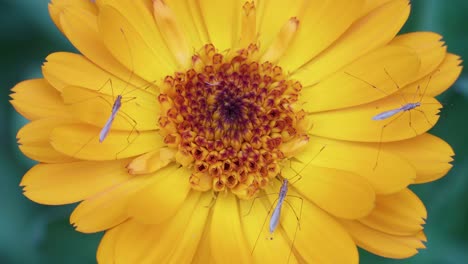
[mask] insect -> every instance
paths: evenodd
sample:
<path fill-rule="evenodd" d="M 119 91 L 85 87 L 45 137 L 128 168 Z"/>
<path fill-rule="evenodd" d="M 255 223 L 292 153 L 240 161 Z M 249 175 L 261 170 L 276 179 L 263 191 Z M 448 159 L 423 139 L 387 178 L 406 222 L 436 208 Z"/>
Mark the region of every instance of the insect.
<path fill-rule="evenodd" d="M 123 89 L 121 93 L 117 95 L 111 107 L 111 111 L 110 115 L 105 124 L 100 131 L 99 138 L 99 142 L 102 143 L 106 138 L 109 133 L 112 126 L 114 122 L 116 116 L 119 115 L 127 122 L 131 125 L 132 129 L 130 135 L 135 131 L 136 131 L 138 135 L 139 131 L 136 130 L 137 122 L 133 118 L 124 112 L 120 110 L 123 103 L 126 103 L 136 99 L 136 97 L 123 98 L 125 94 L 124 91 L 126 88 Z M 109 82 L 112 88 L 112 82 L 109 78 Z M 113 88 L 112 91 L 112 97 L 114 97 L 113 92 Z M 126 93 L 134 92 L 131 90 Z M 108 101 L 105 102 L 108 103 Z"/>
<path fill-rule="evenodd" d="M 421 106 L 421 102 L 417 102 L 413 103 L 408 103 L 399 108 L 386 111 L 383 112 L 378 114 L 373 117 L 372 116 L 372 120 L 378 121 L 379 120 L 384 120 L 393 116 L 401 112 L 413 110 L 414 109 Z"/>
<path fill-rule="evenodd" d="M 421 106 L 421 102 L 426 92 L 432 77 L 432 75 L 430 75 L 425 88 L 420 96 L 420 100 L 416 100 L 416 96 L 419 94 L 420 86 L 417 87 L 417 90 L 411 102 L 407 102 L 405 97 L 402 94 L 402 97 L 405 102 L 405 104 L 398 108 L 385 111 L 378 114 L 372 117 L 372 120 L 378 121 L 379 120 L 384 120 L 389 118 L 399 113 L 403 113 L 406 111 L 416 110 L 420 112 L 425 116 L 427 121 L 430 123 L 430 122 L 425 115 L 425 113 L 417 108 Z M 386 69 L 384 69 L 386 73 L 392 80 L 395 84 L 397 88 L 397 91 L 400 91 L 400 88 L 396 82 L 390 76 Z"/>
<path fill-rule="evenodd" d="M 112 106 L 111 114 L 109 118 L 104 126 L 100 131 L 99 140 L 101 144 L 104 141 L 108 134 L 112 125 L 114 120 L 117 113 L 120 109 L 121 105 L 122 95 L 118 95 Z"/>
<path fill-rule="evenodd" d="M 73 104 L 82 103 L 87 103 L 90 107 L 81 107 L 82 111 L 86 111 L 96 113 L 103 107 L 102 102 L 110 106 L 110 112 L 102 126 L 98 125 L 100 121 L 99 117 L 103 117 L 101 110 L 98 114 L 93 116 L 89 114 L 86 115 L 94 119 L 93 124 L 100 127 L 99 134 L 95 134 L 84 143 L 80 147 L 73 156 L 77 155 L 87 146 L 95 140 L 102 144 L 111 132 L 112 127 L 117 125 L 117 130 L 130 131 L 126 137 L 127 144 L 123 148 L 123 143 L 121 149 L 115 148 L 115 155 L 116 157 L 125 150 L 137 139 L 140 134 L 138 127 L 139 124 L 136 119 L 131 116 L 143 110 L 150 111 L 150 109 L 143 108 L 142 102 L 146 107 L 148 94 L 147 89 L 151 87 L 156 81 L 150 82 L 140 80 L 136 80 L 143 85 L 132 85 L 132 79 L 138 79 L 133 70 L 133 60 L 131 59 L 132 69 L 125 81 L 114 77 L 114 81 L 118 81 L 118 85 L 121 87 L 117 95 L 114 95 L 115 88 L 113 84 L 113 79 L 109 78 L 100 88 L 93 91 L 82 89 L 74 88 L 74 91 L 83 95 L 84 100 L 72 102 Z M 132 109 L 129 113 L 123 110 L 123 105 L 135 100 L 135 107 L 138 108 L 138 112 Z M 127 44 L 130 55 L 130 59 L 132 57 L 127 38 L 124 31 L 120 30 Z M 140 127 L 147 127 L 147 124 L 141 124 Z M 104 92 L 103 91 L 110 88 L 110 91 Z M 135 96 L 127 96 L 133 94 Z M 117 132 L 121 134 L 122 132 Z"/>
<path fill-rule="evenodd" d="M 269 226 L 269 230 L 271 234 L 275 231 L 279 223 L 280 216 L 283 203 L 284 202 L 287 195 L 288 190 L 288 186 L 289 180 L 285 178 L 284 178 L 281 185 L 278 198 L 277 197 L 277 202 L 273 212 L 271 216 Z M 303 198 L 297 197 L 301 199 Z"/>
<path fill-rule="evenodd" d="M 272 211 L 269 223 L 270 240 L 273 240 L 273 234 L 276 230 L 278 226 L 280 221 L 282 208 L 285 202 L 292 210 L 294 214 L 297 221 L 296 230 L 295 230 L 293 239 L 291 243 L 291 248 L 288 257 L 288 263 L 291 256 L 295 240 L 298 230 L 300 230 L 300 221 L 302 214 L 303 202 L 304 202 L 302 197 L 296 195 L 288 194 L 289 185 L 295 183 L 301 179 L 302 177 L 300 173 L 322 152 L 325 146 L 323 146 L 319 151 L 310 161 L 306 163 L 304 167 L 292 177 L 288 179 L 286 178 L 282 178 L 280 175 L 276 178 L 281 181 L 281 186 L 279 191 L 278 196 L 272 204 L 263 223 L 262 227 L 262 231 L 270 214 L 271 210 Z M 299 213 L 298 215 L 294 208 L 288 200 L 285 199 L 288 197 L 290 197 L 299 199 L 301 203 Z M 251 253 L 253 254 L 261 234 L 261 230 L 258 235 Z M 251 210 L 256 199 L 261 197 L 255 197 L 250 207 L 248 212 L 245 216 L 249 214 Z M 267 194 L 264 196 L 276 195 L 276 192 L 271 194 Z M 297 177 L 299 178 L 292 182 L 292 180 Z"/>
<path fill-rule="evenodd" d="M 410 101 L 407 100 L 403 93 L 401 93 L 401 88 L 391 76 L 385 68 L 383 69 L 387 75 L 393 82 L 396 88 L 396 92 L 401 96 L 404 102 L 400 107 L 386 110 L 375 115 L 370 118 L 374 121 L 380 121 L 387 120 L 393 117 L 395 117 L 383 125 L 381 129 L 379 139 L 380 137 L 376 161 L 373 168 L 374 171 L 377 168 L 378 162 L 380 156 L 381 146 L 383 139 L 384 132 L 386 128 L 404 115 L 405 113 L 409 113 L 409 121 L 408 125 L 413 131 L 415 135 L 418 135 L 418 131 L 416 129 L 413 125 L 412 111 L 416 111 L 422 114 L 422 115 L 430 127 L 433 125 L 427 116 L 425 112 L 419 109 L 423 104 L 422 100 L 423 100 L 432 78 L 432 75 L 430 75 L 424 88 L 421 94 L 420 91 L 420 85 L 418 85 L 415 93 Z M 385 93 L 383 90 L 379 89 L 374 85 L 364 80 L 349 73 L 345 73 L 367 84 L 388 96 L 389 94 Z M 432 104 L 430 103 L 423 103 L 426 104 Z"/>

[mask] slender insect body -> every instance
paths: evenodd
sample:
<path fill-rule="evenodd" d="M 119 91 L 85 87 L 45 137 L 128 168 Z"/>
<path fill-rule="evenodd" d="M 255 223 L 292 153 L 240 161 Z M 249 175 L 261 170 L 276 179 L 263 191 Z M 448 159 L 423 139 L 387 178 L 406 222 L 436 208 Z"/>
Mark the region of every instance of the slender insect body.
<path fill-rule="evenodd" d="M 418 133 L 415 127 L 413 127 L 412 112 L 413 110 L 421 113 L 424 117 L 427 123 L 431 126 L 433 125 L 429 120 L 424 111 L 416 108 L 421 107 L 423 99 L 427 90 L 432 77 L 432 74 L 428 80 L 424 88 L 420 94 L 420 86 L 417 87 L 417 90 L 411 102 L 409 102 L 405 99 L 404 95 L 400 94 L 405 103 L 401 105 L 401 107 L 384 111 L 373 116 L 371 119 L 375 121 L 386 120 L 396 115 L 399 115 L 385 124 L 381 127 L 379 144 L 376 161 L 373 169 L 375 170 L 377 167 L 380 154 L 381 146 L 383 139 L 384 134 L 384 130 L 395 121 L 403 116 L 406 111 L 409 115 L 409 121 L 408 125 L 414 132 L 417 136 Z M 395 84 L 397 93 L 399 93 L 401 88 L 395 81 L 387 71 L 388 70 L 384 69 L 385 72 L 394 83 Z M 347 74 L 351 76 L 368 84 L 375 89 L 383 93 L 383 91 L 375 86 L 349 73 Z"/>
<path fill-rule="evenodd" d="M 400 109 L 404 111 L 408 111 L 417 108 L 415 107 L 419 107 L 421 106 L 421 102 L 416 102 L 414 103 L 410 103 L 406 104 L 400 108 Z"/>
<path fill-rule="evenodd" d="M 409 111 L 421 106 L 421 102 L 416 102 L 414 103 L 408 103 L 399 108 L 385 111 L 376 115 L 373 118 L 372 116 L 372 120 L 378 121 L 379 120 L 384 120 L 389 118 L 397 114 L 405 111 Z"/>
<path fill-rule="evenodd" d="M 133 58 L 132 61 L 132 67 L 126 80 L 122 81 L 117 77 L 110 77 L 100 88 L 96 90 L 99 94 L 94 97 L 87 98 L 79 103 L 94 104 L 95 99 L 99 99 L 106 102 L 110 108 L 110 112 L 102 122 L 105 120 L 104 125 L 93 124 L 99 126 L 99 134 L 95 135 L 84 143 L 72 156 L 75 156 L 86 148 L 90 144 L 94 144 L 94 141 L 99 141 L 99 144 L 105 144 L 105 141 L 111 132 L 111 128 L 113 127 L 119 126 L 119 130 L 129 131 L 128 135 L 126 138 L 126 143 L 122 144 L 122 148 L 119 150 L 116 149 L 115 158 L 128 148 L 130 147 L 140 134 L 138 127 L 139 124 L 136 119 L 132 117 L 130 113 L 125 112 L 122 106 L 132 101 L 140 101 L 142 98 L 142 92 L 146 93 L 148 88 L 151 88 L 156 81 L 150 82 L 145 81 L 142 86 L 138 86 L 132 85 L 132 79 L 137 78 L 133 70 Z M 121 30 L 123 36 L 127 44 L 131 59 L 132 57 L 125 33 Z M 108 98 L 109 92 L 105 92 L 104 90 L 108 90 L 110 87 L 112 99 Z M 118 87 L 113 87 L 113 80 L 119 83 Z M 135 105 L 141 107 L 140 102 L 136 102 Z M 85 111 L 97 111 L 93 109 L 86 109 Z M 125 122 L 125 128 L 121 125 L 122 121 Z M 114 92 L 117 89 L 118 91 L 115 95 Z M 132 96 L 129 94 L 135 94 Z"/>
<path fill-rule="evenodd" d="M 259 233 L 252 249 L 252 254 L 253 254 L 266 223 L 269 215 L 270 217 L 269 225 L 269 229 L 270 235 L 269 240 L 273 240 L 273 234 L 276 230 L 280 222 L 283 205 L 285 203 L 289 206 L 297 221 L 296 229 L 290 243 L 290 250 L 287 261 L 288 264 L 290 259 L 293 251 L 294 244 L 298 230 L 300 230 L 300 222 L 302 215 L 302 210 L 304 201 L 302 197 L 298 195 L 294 194 L 288 194 L 289 184 L 294 184 L 302 178 L 301 173 L 306 167 L 310 165 L 313 160 L 322 152 L 325 147 L 324 145 L 315 156 L 311 160 L 306 163 L 302 169 L 297 172 L 294 170 L 292 171 L 296 172 L 295 176 L 289 178 L 285 178 L 280 175 L 277 176 L 277 179 L 281 181 L 281 186 L 278 193 L 273 193 L 267 194 L 264 196 L 277 195 L 277 197 L 269 209 Z M 285 198 L 294 198 L 300 200 L 300 205 L 298 214 L 291 203 Z M 249 210 L 246 215 L 250 213 L 255 201 L 259 197 L 255 197 Z M 293 182 L 290 181 L 295 178 L 298 177 L 298 179 Z"/>
<path fill-rule="evenodd" d="M 102 129 L 101 129 L 99 137 L 99 142 L 101 143 L 104 141 L 108 134 L 111 128 L 117 114 L 120 109 L 122 104 L 121 99 L 122 101 L 122 95 L 118 95 L 113 103 L 111 113 L 107 121 Z"/>
<path fill-rule="evenodd" d="M 275 231 L 279 223 L 279 218 L 280 220 L 282 206 L 285 199 L 287 195 L 288 187 L 288 180 L 284 178 L 280 189 L 279 196 L 277 200 L 277 203 L 275 208 L 270 219 L 270 221 L 269 230 L 271 234 Z"/>

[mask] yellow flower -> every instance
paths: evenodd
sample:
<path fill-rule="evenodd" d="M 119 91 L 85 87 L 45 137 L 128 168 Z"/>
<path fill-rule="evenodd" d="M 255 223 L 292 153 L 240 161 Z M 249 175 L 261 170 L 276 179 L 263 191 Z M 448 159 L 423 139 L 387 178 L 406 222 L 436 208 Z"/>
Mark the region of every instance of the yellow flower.
<path fill-rule="evenodd" d="M 451 167 L 453 151 L 443 140 L 426 133 L 437 122 L 440 105 L 434 97 L 449 88 L 461 72 L 460 58 L 447 52 L 440 36 L 434 33 L 420 32 L 396 36 L 409 15 L 408 0 L 256 1 L 220 0 L 108 0 L 86 1 L 54 0 L 50 5 L 51 16 L 56 25 L 82 54 L 52 53 L 43 67 L 44 78 L 25 81 L 13 88 L 12 103 L 20 114 L 32 121 L 18 132 L 20 148 L 25 155 L 40 162 L 25 175 L 21 183 L 28 198 L 39 203 L 54 205 L 81 202 L 70 217 L 77 231 L 88 233 L 106 231 L 97 254 L 99 263 L 358 263 L 357 246 L 381 256 L 392 258 L 408 258 L 424 247 L 423 225 L 426 214 L 425 206 L 407 186 L 432 181 L 444 176 Z M 278 227 L 271 232 L 265 223 L 271 218 L 271 209 L 276 205 L 281 183 L 290 180 Z"/>

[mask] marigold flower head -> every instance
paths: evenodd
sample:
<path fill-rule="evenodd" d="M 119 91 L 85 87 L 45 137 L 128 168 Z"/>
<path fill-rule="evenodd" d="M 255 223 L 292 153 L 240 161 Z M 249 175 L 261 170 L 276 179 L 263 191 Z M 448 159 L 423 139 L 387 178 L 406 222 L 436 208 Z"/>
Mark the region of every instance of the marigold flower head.
<path fill-rule="evenodd" d="M 460 57 L 447 52 L 440 36 L 434 33 L 418 32 L 396 36 L 409 15 L 408 0 L 260 1 L 99 0 L 95 1 L 54 0 L 49 6 L 52 20 L 82 54 L 60 52 L 51 54 L 43 67 L 44 78 L 24 81 L 13 88 L 12 103 L 19 113 L 32 121 L 18 132 L 20 148 L 25 155 L 40 162 L 25 175 L 21 183 L 28 198 L 39 203 L 54 205 L 80 202 L 69 219 L 77 230 L 86 233 L 106 231 L 96 256 L 100 263 L 200 263 L 233 261 L 237 263 L 358 263 L 357 246 L 383 257 L 409 258 L 425 245 L 423 225 L 427 216 L 424 205 L 408 186 L 437 180 L 450 170 L 453 152 L 446 142 L 426 132 L 436 124 L 442 106 L 435 97 L 451 86 L 461 72 Z"/>

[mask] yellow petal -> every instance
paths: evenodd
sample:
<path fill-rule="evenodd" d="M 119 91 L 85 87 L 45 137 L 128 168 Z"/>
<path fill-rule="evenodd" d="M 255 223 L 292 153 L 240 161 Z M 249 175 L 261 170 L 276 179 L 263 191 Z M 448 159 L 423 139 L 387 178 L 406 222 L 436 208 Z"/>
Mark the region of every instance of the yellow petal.
<path fill-rule="evenodd" d="M 60 21 L 60 16 L 65 8 L 72 9 L 70 8 L 84 10 L 92 13 L 97 14 L 97 9 L 95 5 L 92 1 L 85 1 L 65 0 L 52 0 L 49 4 L 49 12 L 52 19 L 56 26 L 62 31 L 63 31 Z"/>
<path fill-rule="evenodd" d="M 342 220 L 343 224 L 354 239 L 358 246 L 370 252 L 383 257 L 399 259 L 410 257 L 418 253 L 418 249 L 426 248 L 417 234 L 406 236 L 401 236 L 391 235 L 377 231 L 362 224 L 356 221 L 350 221 Z"/>
<path fill-rule="evenodd" d="M 417 74 L 413 75 L 413 81 L 417 80 L 428 74 L 438 67 L 445 57 L 446 53 L 446 47 L 443 41 L 441 41 L 442 38 L 443 37 L 435 33 L 429 32 L 415 32 L 396 36 L 389 45 L 393 45 L 407 47 L 413 49 L 417 53 L 421 63 L 419 71 Z"/>
<path fill-rule="evenodd" d="M 204 25 L 208 33 L 210 42 L 219 50 L 223 51 L 230 49 L 236 45 L 240 39 L 241 9 L 244 1 L 232 0 L 226 0 L 222 1 L 212 0 L 199 0 L 198 2 L 201 14 L 204 20 Z"/>
<path fill-rule="evenodd" d="M 168 6 L 161 0 L 153 0 L 153 12 L 155 21 L 158 28 L 166 44 L 180 67 L 184 68 L 188 67 L 191 60 L 191 51 L 185 36 L 175 15 L 169 6 Z"/>
<path fill-rule="evenodd" d="M 124 92 L 121 94 L 107 95 L 91 90 L 75 86 L 67 86 L 62 92 L 64 102 L 67 106 L 67 110 L 72 113 L 75 118 L 86 123 L 94 125 L 102 129 L 111 115 L 115 101 L 119 95 L 121 95 L 121 106 L 116 113 L 115 118 L 112 125 L 112 129 L 131 131 L 136 131 L 156 130 L 159 126 L 156 121 L 160 113 L 158 101 L 140 89 L 136 89 L 132 91 Z"/>
<path fill-rule="evenodd" d="M 106 46 L 109 50 L 120 62 L 137 75 L 150 82 L 159 81 L 166 75 L 172 75 L 176 69 L 175 62 L 170 52 L 165 45 L 163 40 L 160 35 L 148 10 L 141 6 L 145 4 L 141 1 L 114 1 L 108 0 L 113 3 L 114 7 L 106 5 L 101 7 L 98 18 L 99 32 Z M 128 8 L 124 11 L 113 8 L 117 6 L 120 8 Z M 141 12 L 138 14 L 133 12 Z"/>
<path fill-rule="evenodd" d="M 362 9 L 361 10 L 361 16 L 363 16 L 370 12 L 371 11 L 393 0 L 366 0 L 364 5 Z"/>
<path fill-rule="evenodd" d="M 440 94 L 453 85 L 461 73 L 463 67 L 461 65 L 462 61 L 458 55 L 448 53 L 445 57 L 442 63 L 432 72 L 428 74 L 423 78 L 405 87 L 403 91 L 408 94 L 419 94 L 429 96 L 436 96 Z"/>
<path fill-rule="evenodd" d="M 400 108 L 408 102 L 415 103 L 413 95 L 404 97 L 398 93 L 380 100 L 364 105 L 345 109 L 313 114 L 310 117 L 314 125 L 310 132 L 315 135 L 337 139 L 344 140 L 367 142 L 387 142 L 401 140 L 411 138 L 424 133 L 435 125 L 439 117 L 439 109 L 443 107 L 435 98 L 427 97 L 416 101 L 421 102 L 421 106 L 411 110 L 399 112 L 393 116 L 383 120 L 372 120 L 373 117 L 383 112 Z"/>
<path fill-rule="evenodd" d="M 374 101 L 389 95 L 398 91 L 399 88 L 413 81 L 415 76 L 418 72 L 420 65 L 420 60 L 416 53 L 411 49 L 403 47 L 391 46 L 385 46 L 365 55 L 312 87 L 305 87 L 301 93 L 301 98 L 305 102 L 304 109 L 310 112 L 314 112 L 330 110 L 354 106 Z"/>
<path fill-rule="evenodd" d="M 302 166 L 309 163 L 315 166 L 338 169 L 344 171 L 348 171 L 365 178 L 372 186 L 377 194 L 387 194 L 397 192 L 405 188 L 414 181 L 416 174 L 415 170 L 409 162 L 397 155 L 383 149 L 379 152 L 377 147 L 371 147 L 360 143 L 356 143 L 326 139 L 317 137 L 311 137 L 310 142 L 303 151 L 294 157 L 301 162 Z M 300 167 L 295 167 L 296 172 L 300 171 Z M 302 177 L 308 176 L 305 173 L 301 172 Z M 377 159 L 378 154 L 378 166 L 375 166 Z"/>
<path fill-rule="evenodd" d="M 98 32 L 97 17 L 97 13 L 91 10 L 87 10 L 64 6 L 61 11 L 60 20 L 61 26 L 66 36 L 76 48 L 90 60 L 113 75 L 125 77 L 131 74 L 128 69 L 119 63 L 107 49 Z"/>
<path fill-rule="evenodd" d="M 152 173 L 166 166 L 171 162 L 174 161 L 174 157 L 176 152 L 177 151 L 171 148 L 166 148 L 164 147 L 157 150 L 146 153 L 132 160 L 127 166 L 129 173 L 133 175 L 139 174 L 143 174 Z"/>
<path fill-rule="evenodd" d="M 364 177 L 345 171 L 336 169 L 319 167 L 312 165 L 295 162 L 289 167 L 284 168 L 281 172 L 285 178 L 289 178 L 293 177 L 300 171 L 301 178 L 295 182 L 293 186 L 301 195 L 326 211 L 338 217 L 349 219 L 354 219 L 366 216 L 374 207 L 375 197 L 375 193 L 373 188 Z"/>
<path fill-rule="evenodd" d="M 165 44 L 162 36 L 155 23 L 154 18 L 152 1 L 115 0 L 97 0 L 96 2 L 99 7 L 100 14 L 107 8 L 109 7 L 124 17 L 125 22 L 125 26 L 129 25 L 129 28 L 133 28 L 138 35 L 142 37 L 141 41 L 145 42 L 147 47 L 150 49 L 155 56 L 173 67 L 176 65 L 175 60 L 173 59 L 169 50 Z M 102 31 L 104 24 L 99 24 Z M 120 23 L 120 20 L 116 21 L 116 25 Z M 120 28 L 114 28 L 120 31 Z M 122 29 L 126 31 L 124 26 Z"/>
<path fill-rule="evenodd" d="M 115 247 L 117 240 L 120 235 L 122 225 L 119 225 L 105 232 L 105 234 L 101 240 L 101 241 L 97 250 L 96 258 L 97 258 L 98 263 L 105 264 L 115 264 L 114 257 L 115 259 Z"/>
<path fill-rule="evenodd" d="M 365 54 L 391 41 L 404 24 L 409 14 L 409 9 L 408 0 L 396 0 L 382 6 L 374 10 L 367 15 L 353 23 L 353 24 L 336 42 L 319 55 L 292 74 L 292 78 L 300 80 L 304 87 L 317 83 L 327 76 Z"/>
<path fill-rule="evenodd" d="M 73 124 L 71 125 L 61 126 L 54 129 L 51 135 L 51 144 L 57 151 L 76 158 L 87 160 L 111 160 L 135 156 L 143 154 L 163 146 L 163 140 L 157 131 L 140 132 L 136 131 L 111 131 L 105 140 L 101 144 L 99 141 L 100 128 L 82 124 Z"/>
<path fill-rule="evenodd" d="M 411 139 L 383 144 L 382 149 L 393 152 L 405 158 L 416 170 L 417 176 L 414 183 L 424 183 L 436 180 L 444 176 L 450 170 L 452 166 L 450 163 L 453 159 L 454 153 L 450 145 L 441 139 L 428 133 L 427 133 Z"/>
<path fill-rule="evenodd" d="M 71 123 L 70 119 L 54 118 L 48 118 L 46 119 L 41 119 L 33 121 L 21 128 L 17 135 L 20 150 L 28 157 L 34 160 L 41 162 L 54 163 L 69 162 L 75 160 L 71 157 L 63 154 L 55 150 L 50 143 L 50 135 L 53 129 L 58 126 L 69 124 Z"/>
<path fill-rule="evenodd" d="M 254 200 L 240 200 L 240 215 L 245 236 L 249 244 L 250 252 L 252 257 L 256 263 L 296 263 L 297 261 L 295 256 L 291 251 L 292 241 L 289 240 L 280 226 L 275 230 L 274 234 L 269 233 L 268 222 L 273 211 L 271 205 L 263 194 L 261 194 Z"/>
<path fill-rule="evenodd" d="M 126 161 L 94 162 L 76 162 L 56 164 L 40 164 L 36 165 L 26 173 L 22 180 L 20 185 L 24 187 L 24 195 L 30 199 L 38 203 L 54 205 L 73 203 L 86 199 L 103 190 L 120 183 L 130 178 L 124 168 Z"/>
<path fill-rule="evenodd" d="M 210 239 L 211 237 L 210 233 L 212 220 L 212 210 L 209 216 L 208 216 L 206 220 L 207 220 L 205 228 L 203 231 L 201 240 L 194 256 L 191 263 L 194 264 L 214 264 L 215 262 L 212 256 L 211 247 L 211 243 Z M 215 204 L 210 203 L 209 207 L 213 206 Z"/>
<path fill-rule="evenodd" d="M 195 191 L 190 194 L 184 203 L 183 207 L 179 210 L 175 216 L 160 226 L 151 229 L 159 229 L 159 233 L 150 237 L 154 240 L 156 236 L 160 243 L 152 244 L 150 252 L 143 252 L 144 256 L 143 263 L 190 263 L 197 250 L 199 243 L 204 237 L 202 236 L 207 220 L 208 214 L 210 210 L 207 206 L 210 202 L 212 195 L 208 193 L 200 195 L 200 192 Z M 134 248 L 131 244 L 130 250 Z"/>
<path fill-rule="evenodd" d="M 113 254 L 108 255 L 106 261 L 108 263 L 141 263 L 141 259 L 145 256 L 143 251 L 147 250 L 157 243 L 154 239 L 152 229 L 154 226 L 145 225 L 132 219 L 130 219 L 125 222 L 120 224 L 111 230 L 119 234 L 111 239 L 114 241 L 102 241 L 101 243 L 104 248 L 112 247 Z"/>
<path fill-rule="evenodd" d="M 309 137 L 307 136 L 301 136 L 303 137 L 298 137 L 294 138 L 290 141 L 284 142 L 279 146 L 279 148 L 283 153 L 286 157 L 292 157 L 301 152 L 303 148 L 307 145 L 309 141 Z"/>
<path fill-rule="evenodd" d="M 122 223 L 129 218 L 127 211 L 128 204 L 132 196 L 133 195 L 153 181 L 152 175 L 146 175 L 148 176 L 133 177 L 102 190 L 102 191 L 80 203 L 75 209 L 70 217 L 70 222 L 75 226 L 78 231 L 86 233 L 92 233 L 105 230 Z M 125 168 L 119 167 L 124 172 L 125 172 Z"/>
<path fill-rule="evenodd" d="M 146 225 L 133 219 L 129 220 L 115 228 L 119 235 L 113 238 L 114 241 L 105 241 L 110 247 L 112 242 L 115 254 L 110 255 L 108 261 L 115 263 L 189 263 L 195 251 L 202 236 L 203 230 L 209 210 L 205 206 L 209 203 L 210 195 L 205 195 L 200 199 L 200 192 L 193 192 L 187 199 L 183 206 L 172 219 L 158 225 Z"/>
<path fill-rule="evenodd" d="M 208 42 L 208 35 L 205 28 L 203 20 L 201 17 L 200 12 L 197 1 L 190 1 L 168 0 L 163 1 L 169 6 L 174 13 L 178 22 L 181 26 L 181 29 L 189 42 L 189 46 L 192 52 L 194 50 L 199 50 L 204 45 Z"/>
<path fill-rule="evenodd" d="M 358 252 L 355 244 L 347 232 L 337 221 L 324 211 L 313 204 L 304 199 L 302 205 L 301 211 L 301 200 L 288 195 L 286 198 L 291 205 L 283 204 L 281 216 L 281 226 L 291 241 L 294 240 L 294 249 L 305 263 L 358 263 Z M 271 193 L 279 190 L 279 182 L 275 180 L 272 188 L 268 188 L 267 192 Z M 299 195 L 293 192 L 295 191 L 290 189 L 289 195 Z M 296 214 L 299 218 L 300 227 L 297 226 L 298 222 Z M 292 212 L 292 207 L 296 213 Z"/>
<path fill-rule="evenodd" d="M 212 220 L 210 226 L 210 236 L 211 254 L 215 263 L 223 263 L 227 260 L 235 260 L 236 263 L 253 263 L 250 250 L 247 245 L 247 240 L 240 219 L 241 215 L 239 209 L 236 196 L 229 194 L 220 193 L 217 197 L 213 209 Z"/>
<path fill-rule="evenodd" d="M 141 190 L 131 198 L 128 207 L 128 214 L 140 222 L 150 224 L 159 224 L 173 216 L 183 204 L 190 190 L 189 177 L 191 171 L 183 167 L 179 168 L 175 171 L 166 167 L 156 172 L 154 177 L 156 177 L 155 181 L 152 184 Z M 176 165 L 168 167 L 171 168 Z"/>
<path fill-rule="evenodd" d="M 282 0 L 268 0 L 266 1 L 257 1 L 258 9 L 257 15 L 258 25 L 258 43 L 262 52 L 269 48 L 271 44 L 277 36 L 283 26 L 290 18 L 298 16 L 300 11 L 304 4 L 304 0 L 290 0 L 287 4 Z"/>
<path fill-rule="evenodd" d="M 45 77 L 57 90 L 62 91 L 67 86 L 77 86 L 97 91 L 104 94 L 111 95 L 126 93 L 130 96 L 135 94 L 144 96 L 146 94 L 149 100 L 154 98 L 154 94 L 158 93 L 158 88 L 152 83 L 144 81 L 128 71 L 122 74 L 117 77 L 98 67 L 81 55 L 77 54 L 62 52 L 50 54 L 46 59 L 47 61 L 44 65 L 42 70 Z"/>
<path fill-rule="evenodd" d="M 366 217 L 358 220 L 362 223 L 373 229 L 393 235 L 412 235 L 422 230 L 427 216 L 427 212 L 424 205 L 418 197 L 413 192 L 408 189 L 394 194 L 382 196 L 378 196 L 375 209 Z"/>
<path fill-rule="evenodd" d="M 300 22 L 299 29 L 295 35 L 293 42 L 289 46 L 285 54 L 280 59 L 279 64 L 291 72 L 298 68 L 314 57 L 334 42 L 352 23 L 356 19 L 363 4 L 364 0 L 358 0 L 350 1 L 346 0 L 328 1 L 317 0 L 315 1 L 307 1 L 306 6 L 300 11 L 301 15 L 299 17 Z"/>
<path fill-rule="evenodd" d="M 33 79 L 18 83 L 12 90 L 13 93 L 9 96 L 12 98 L 11 103 L 19 113 L 29 120 L 34 120 L 46 117 L 51 117 L 70 118 L 71 116 L 67 110 L 60 96 L 59 92 L 43 79 Z"/>
<path fill-rule="evenodd" d="M 256 10 L 255 1 L 251 2 L 247 1 L 242 6 L 241 16 L 241 20 L 240 43 L 240 47 L 247 47 L 251 44 L 256 44 L 257 34 L 257 27 L 256 22 L 257 14 Z"/>
<path fill-rule="evenodd" d="M 297 32 L 299 25 L 300 21 L 295 17 L 288 19 L 282 27 L 280 31 L 274 40 L 269 46 L 267 50 L 260 60 L 265 61 L 276 63 L 279 59 L 289 47 L 292 40 L 295 36 Z"/>

